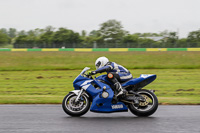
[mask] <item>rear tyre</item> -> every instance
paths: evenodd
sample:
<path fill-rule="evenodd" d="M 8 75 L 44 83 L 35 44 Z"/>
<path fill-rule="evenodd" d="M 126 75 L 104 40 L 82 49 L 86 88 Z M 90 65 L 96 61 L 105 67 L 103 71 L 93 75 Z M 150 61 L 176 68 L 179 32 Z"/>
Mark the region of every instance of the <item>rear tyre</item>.
<path fill-rule="evenodd" d="M 75 100 L 77 96 L 77 95 L 73 93 L 69 93 L 69 94 L 65 96 L 62 103 L 62 107 L 65 112 L 66 113 L 71 116 L 75 116 L 76 117 L 84 115 L 89 110 L 90 106 L 90 102 L 87 96 L 83 95 L 81 95 L 79 101 L 77 102 L 75 102 Z"/>
<path fill-rule="evenodd" d="M 128 106 L 130 111 L 137 116 L 138 116 L 144 117 L 152 115 L 157 109 L 158 107 L 158 100 L 155 94 L 152 92 L 148 90 L 146 90 L 142 89 L 144 90 L 140 90 L 136 92 L 141 95 L 145 98 L 145 102 L 140 102 L 139 105 L 129 104 Z"/>

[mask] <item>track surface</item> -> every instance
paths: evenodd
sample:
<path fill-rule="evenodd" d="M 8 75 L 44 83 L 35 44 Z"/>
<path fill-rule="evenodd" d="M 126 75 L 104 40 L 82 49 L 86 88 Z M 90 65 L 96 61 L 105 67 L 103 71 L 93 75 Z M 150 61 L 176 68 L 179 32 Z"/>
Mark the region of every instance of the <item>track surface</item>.
<path fill-rule="evenodd" d="M 36 133 L 40 132 L 45 133 L 59 133 L 63 132 L 68 133 L 116 133 L 154 133 L 200 133 L 200 106 L 160 106 L 155 114 L 150 117 L 143 118 L 134 116 L 130 112 L 120 113 L 112 113 L 108 114 L 96 113 L 89 112 L 85 115 L 81 117 L 71 117 L 65 114 L 62 109 L 61 105 L 0 105 L 0 133 Z"/>

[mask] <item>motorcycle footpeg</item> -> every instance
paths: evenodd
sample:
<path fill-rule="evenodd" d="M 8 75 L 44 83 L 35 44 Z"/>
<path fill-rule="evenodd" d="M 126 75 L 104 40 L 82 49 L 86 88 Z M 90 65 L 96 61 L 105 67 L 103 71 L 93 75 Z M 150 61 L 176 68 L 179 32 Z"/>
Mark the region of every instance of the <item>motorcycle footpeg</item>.
<path fill-rule="evenodd" d="M 128 91 L 126 89 L 123 89 L 123 94 L 126 94 L 124 95 L 128 94 Z"/>
<path fill-rule="evenodd" d="M 132 91 L 128 91 L 129 94 L 137 94 L 135 92 L 131 90 Z"/>

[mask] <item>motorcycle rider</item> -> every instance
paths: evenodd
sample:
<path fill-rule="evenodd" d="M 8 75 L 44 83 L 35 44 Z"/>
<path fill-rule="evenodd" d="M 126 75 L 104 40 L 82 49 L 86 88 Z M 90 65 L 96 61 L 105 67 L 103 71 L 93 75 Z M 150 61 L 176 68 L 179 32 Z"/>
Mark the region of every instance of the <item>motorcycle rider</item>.
<path fill-rule="evenodd" d="M 124 90 L 123 90 L 121 85 L 120 82 L 124 82 L 129 80 L 132 79 L 132 74 L 124 67 L 114 62 L 109 62 L 108 58 L 104 57 L 100 57 L 96 60 L 95 64 L 96 68 L 96 70 L 91 72 L 92 76 L 93 75 L 98 73 L 107 72 L 107 77 L 112 84 L 113 82 L 115 90 L 117 90 L 118 94 L 116 95 L 117 97 L 123 94 L 124 94 Z"/>

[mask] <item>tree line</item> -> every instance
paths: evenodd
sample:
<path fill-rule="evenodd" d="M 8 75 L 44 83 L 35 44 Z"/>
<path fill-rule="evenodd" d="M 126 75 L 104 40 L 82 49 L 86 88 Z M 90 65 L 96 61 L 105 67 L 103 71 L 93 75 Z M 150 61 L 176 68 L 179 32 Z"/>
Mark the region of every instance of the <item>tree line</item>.
<path fill-rule="evenodd" d="M 57 29 L 51 26 L 47 26 L 46 28 L 42 29 L 37 28 L 37 29 L 27 31 L 21 30 L 23 31 L 18 31 L 14 28 L 7 29 L 3 28 L 0 29 L 0 47 L 7 44 L 12 44 L 14 48 L 93 48 L 91 47 L 98 48 L 116 48 L 120 47 L 135 48 L 144 48 L 148 47 L 161 48 L 165 47 L 166 48 L 170 48 L 193 47 L 200 47 L 200 29 L 195 31 L 190 32 L 186 38 L 179 38 L 178 33 L 176 32 L 171 32 L 165 31 L 158 33 L 137 33 L 131 34 L 127 31 L 123 29 L 121 22 L 114 20 L 109 20 L 99 25 L 100 26 L 98 30 L 93 30 L 88 33 L 84 30 L 80 33 L 74 31 L 70 29 L 62 27 Z"/>

